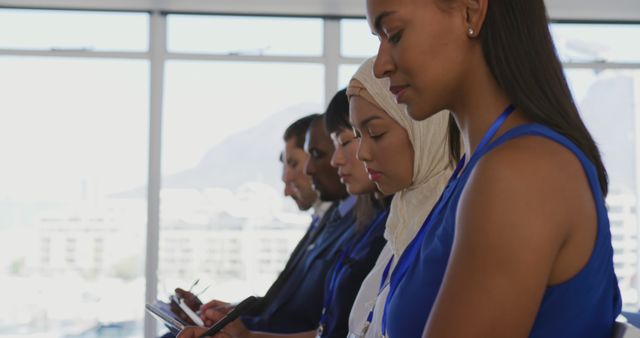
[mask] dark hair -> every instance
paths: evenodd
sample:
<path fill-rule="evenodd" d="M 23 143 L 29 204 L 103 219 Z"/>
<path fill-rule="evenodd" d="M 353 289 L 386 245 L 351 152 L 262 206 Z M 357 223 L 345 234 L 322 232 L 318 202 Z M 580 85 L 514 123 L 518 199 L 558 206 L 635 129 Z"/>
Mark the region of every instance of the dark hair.
<path fill-rule="evenodd" d="M 325 127 L 328 133 L 337 132 L 344 129 L 351 129 L 351 125 L 349 119 L 349 101 L 346 92 L 346 88 L 337 92 L 332 99 L 327 108 L 324 119 Z"/>
<path fill-rule="evenodd" d="M 580 117 L 567 83 L 550 34 L 546 10 L 543 0 L 489 0 L 484 24 L 480 33 L 484 56 L 493 75 L 512 102 L 529 119 L 547 126 L 568 138 L 582 150 L 597 169 L 602 192 L 605 197 L 608 191 L 608 176 L 598 149 L 592 137 Z"/>
<path fill-rule="evenodd" d="M 292 138 L 295 138 L 297 148 L 303 148 L 305 142 L 307 130 L 308 130 L 310 126 L 312 121 L 321 116 L 318 114 L 312 114 L 301 118 L 292 123 L 285 131 L 283 137 L 283 141 L 288 141 Z"/>
<path fill-rule="evenodd" d="M 452 113 L 449 115 L 448 130 L 448 135 L 449 157 L 452 168 L 455 168 L 458 162 L 461 158 L 461 146 L 462 148 L 461 139 L 461 134 L 458 126 Z"/>
<path fill-rule="evenodd" d="M 385 199 L 383 195 L 377 191 L 373 193 L 365 194 L 357 196 L 357 200 L 354 209 L 356 221 L 356 230 L 359 234 L 364 231 L 370 223 L 374 220 L 378 213 L 387 208 L 390 204 L 390 199 Z"/>

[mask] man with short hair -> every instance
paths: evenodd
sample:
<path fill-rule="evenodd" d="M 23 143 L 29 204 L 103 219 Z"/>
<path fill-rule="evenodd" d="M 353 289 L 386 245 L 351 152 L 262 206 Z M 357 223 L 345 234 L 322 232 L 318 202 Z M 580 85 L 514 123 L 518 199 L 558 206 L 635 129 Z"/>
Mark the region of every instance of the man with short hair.
<path fill-rule="evenodd" d="M 242 320 L 247 328 L 253 331 L 288 333 L 303 332 L 317 328 L 322 309 L 324 285 L 328 272 L 344 243 L 353 237 L 355 217 L 352 211 L 356 198 L 348 194 L 345 186 L 341 183 L 336 169 L 329 164 L 334 150 L 334 145 L 324 126 L 324 114 L 313 118 L 306 133 L 305 150 L 309 156 L 304 165 L 304 171 L 312 180 L 314 190 L 318 193 L 320 201 L 333 202 L 322 219 L 316 225 L 312 225 L 292 255 L 285 269 L 265 297 L 266 301 L 262 310 L 256 315 L 243 317 Z"/>
<path fill-rule="evenodd" d="M 320 220 L 311 225 L 307 233 L 295 249 L 284 270 L 268 291 L 256 310 L 249 315 L 241 317 L 242 323 L 235 323 L 244 330 L 284 333 L 293 333 L 314 330 L 318 327 L 322 309 L 324 284 L 330 269 L 345 243 L 353 238 L 355 231 L 355 216 L 353 210 L 356 200 L 355 196 L 349 196 L 344 185 L 340 182 L 337 170 L 330 165 L 330 160 L 335 147 L 324 126 L 324 115 L 314 116 L 306 132 L 305 149 L 310 156 L 304 164 L 305 171 L 311 178 L 314 190 L 318 193 L 320 201 L 332 202 L 331 206 Z M 218 301 L 211 301 L 200 308 L 208 325 L 220 319 L 229 309 L 226 303 Z M 336 100 L 348 102 L 344 90 L 335 95 L 327 109 L 348 109 L 348 104 L 336 104 Z M 180 336 L 195 337 L 202 333 L 202 328 L 187 328 Z"/>
<path fill-rule="evenodd" d="M 329 204 L 320 200 L 317 193 L 313 188 L 311 184 L 311 178 L 304 173 L 304 166 L 309 156 L 303 148 L 306 138 L 306 133 L 312 120 L 320 115 L 313 114 L 304 117 L 296 121 L 287 128 L 283 136 L 285 147 L 281 155 L 281 162 L 283 162 L 283 174 L 282 179 L 285 185 L 284 193 L 295 201 L 301 211 L 307 210 L 312 207 L 314 212 L 314 217 L 320 217 L 329 206 Z"/>

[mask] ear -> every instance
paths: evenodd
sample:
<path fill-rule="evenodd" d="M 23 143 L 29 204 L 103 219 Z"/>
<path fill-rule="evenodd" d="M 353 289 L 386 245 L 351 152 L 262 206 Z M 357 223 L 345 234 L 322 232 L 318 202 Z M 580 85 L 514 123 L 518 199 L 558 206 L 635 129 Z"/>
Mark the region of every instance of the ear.
<path fill-rule="evenodd" d="M 485 20 L 488 7 L 488 2 L 491 0 L 464 0 L 465 19 L 467 26 L 467 34 L 470 38 L 474 38 L 478 36 L 481 30 Z"/>

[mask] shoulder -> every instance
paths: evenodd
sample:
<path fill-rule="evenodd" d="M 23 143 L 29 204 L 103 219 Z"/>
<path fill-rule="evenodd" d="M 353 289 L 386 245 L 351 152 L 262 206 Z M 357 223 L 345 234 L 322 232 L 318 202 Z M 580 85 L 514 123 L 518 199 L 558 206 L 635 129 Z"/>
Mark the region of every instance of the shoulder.
<path fill-rule="evenodd" d="M 568 148 L 550 139 L 538 136 L 522 136 L 503 143 L 483 156 L 479 161 L 471 174 L 468 186 L 479 186 L 488 192 L 494 192 L 506 197 L 510 196 L 525 200 L 540 200 L 540 202 L 556 200 L 560 201 L 573 191 L 573 187 L 587 183 L 586 176 L 579 160 Z"/>
<path fill-rule="evenodd" d="M 568 222 L 577 191 L 583 191 L 587 180 L 578 158 L 567 148 L 549 139 L 536 136 L 523 136 L 505 142 L 486 154 L 476 165 L 465 187 L 460 201 L 459 214 L 462 227 L 466 224 L 481 224 L 483 231 L 500 236 L 521 236 L 521 240 L 531 236 L 539 236 L 539 240 L 558 249 L 569 235 Z"/>
<path fill-rule="evenodd" d="M 522 136 L 509 140 L 490 151 L 481 158 L 476 167 L 473 174 L 489 178 L 499 175 L 505 179 L 514 179 L 525 184 L 529 182 L 538 184 L 548 182 L 545 186 L 553 186 L 554 180 L 561 178 L 566 178 L 567 175 L 574 176 L 577 171 L 582 172 L 582 167 L 577 157 L 566 147 L 550 139 L 540 136 Z"/>

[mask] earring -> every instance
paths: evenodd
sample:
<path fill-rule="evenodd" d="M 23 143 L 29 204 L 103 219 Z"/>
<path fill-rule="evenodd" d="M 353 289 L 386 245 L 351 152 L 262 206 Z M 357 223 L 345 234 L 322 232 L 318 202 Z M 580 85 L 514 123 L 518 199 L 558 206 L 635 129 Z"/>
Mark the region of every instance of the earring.
<path fill-rule="evenodd" d="M 475 34 L 475 30 L 471 27 L 469 27 L 468 30 L 468 32 L 467 32 L 470 37 L 473 37 Z"/>

